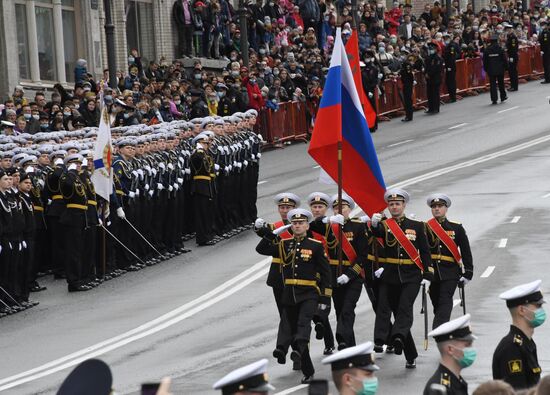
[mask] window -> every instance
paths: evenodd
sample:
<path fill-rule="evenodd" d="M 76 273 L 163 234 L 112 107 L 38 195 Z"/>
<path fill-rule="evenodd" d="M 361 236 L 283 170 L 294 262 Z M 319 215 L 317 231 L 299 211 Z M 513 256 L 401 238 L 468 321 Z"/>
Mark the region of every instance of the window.
<path fill-rule="evenodd" d="M 37 33 L 38 49 L 39 60 L 40 78 L 42 80 L 56 80 L 55 47 L 55 40 L 53 26 L 53 12 L 52 8 L 38 7 L 38 5 L 35 9 Z"/>
<path fill-rule="evenodd" d="M 74 71 L 77 58 L 77 49 L 76 40 L 77 36 L 76 32 L 75 15 L 74 11 L 66 10 L 62 10 L 63 33 L 64 51 L 65 67 L 66 81 L 70 82 L 74 82 Z"/>
<path fill-rule="evenodd" d="M 28 49 L 27 21 L 26 16 L 26 6 L 23 4 L 16 4 L 15 7 L 16 18 L 17 34 L 17 47 L 19 66 L 19 73 L 21 79 L 31 79 L 30 70 L 30 65 Z"/>
<path fill-rule="evenodd" d="M 151 1 L 145 0 L 131 0 L 128 4 L 126 12 L 127 16 L 126 31 L 128 50 L 137 49 L 141 56 L 142 65 L 146 65 L 155 58 L 155 50 L 153 8 Z"/>

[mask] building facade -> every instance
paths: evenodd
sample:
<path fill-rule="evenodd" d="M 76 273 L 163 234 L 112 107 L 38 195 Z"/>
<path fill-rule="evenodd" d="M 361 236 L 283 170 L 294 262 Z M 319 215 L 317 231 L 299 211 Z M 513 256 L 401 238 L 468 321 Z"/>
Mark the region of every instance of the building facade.
<path fill-rule="evenodd" d="M 87 59 L 88 70 L 99 79 L 107 66 L 106 45 L 105 41 L 103 0 L 1 0 L 0 5 L 0 34 L 2 38 L 0 45 L 0 99 L 10 95 L 16 85 L 21 85 L 27 90 L 49 90 L 58 82 L 72 89 L 74 82 L 74 70 L 77 59 Z M 113 22 L 115 27 L 116 59 L 117 69 L 126 70 L 128 56 L 132 48 L 138 49 L 145 67 L 149 60 L 158 59 L 162 56 L 172 60 L 176 54 L 177 37 L 171 16 L 173 0 L 111 0 Z"/>

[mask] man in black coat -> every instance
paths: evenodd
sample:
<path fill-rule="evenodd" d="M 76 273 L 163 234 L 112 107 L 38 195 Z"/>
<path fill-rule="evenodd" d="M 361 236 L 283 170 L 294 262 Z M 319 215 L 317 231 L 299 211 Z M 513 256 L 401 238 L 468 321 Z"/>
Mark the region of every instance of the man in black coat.
<path fill-rule="evenodd" d="M 500 46 L 498 42 L 498 36 L 493 34 L 489 45 L 485 50 L 483 56 L 483 66 L 489 77 L 490 83 L 490 92 L 492 104 L 497 104 L 498 99 L 497 86 L 500 93 L 501 103 L 508 99 L 507 98 L 504 82 L 504 74 L 508 64 L 504 51 Z"/>

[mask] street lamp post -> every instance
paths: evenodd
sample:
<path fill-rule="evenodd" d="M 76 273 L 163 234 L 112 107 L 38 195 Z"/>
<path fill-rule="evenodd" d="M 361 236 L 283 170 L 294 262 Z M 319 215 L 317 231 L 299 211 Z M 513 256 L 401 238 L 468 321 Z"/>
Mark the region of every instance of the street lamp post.
<path fill-rule="evenodd" d="M 249 66 L 248 48 L 248 42 L 247 19 L 247 11 L 244 0 L 239 0 L 239 11 L 238 9 L 240 32 L 241 32 L 240 41 L 240 48 L 244 66 L 247 67 Z"/>
<path fill-rule="evenodd" d="M 115 41 L 114 32 L 115 28 L 112 21 L 111 4 L 111 0 L 104 0 L 105 24 L 105 29 L 107 52 L 108 67 L 109 73 L 109 85 L 112 89 L 116 89 L 117 85 L 116 76 L 116 60 Z"/>

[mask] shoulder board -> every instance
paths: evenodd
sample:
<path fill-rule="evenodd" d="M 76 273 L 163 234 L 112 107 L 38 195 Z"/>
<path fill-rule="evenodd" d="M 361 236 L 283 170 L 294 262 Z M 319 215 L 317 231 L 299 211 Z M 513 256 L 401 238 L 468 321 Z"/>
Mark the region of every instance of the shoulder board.
<path fill-rule="evenodd" d="M 523 340 L 521 336 L 519 335 L 515 335 L 513 339 L 513 343 L 518 345 L 521 346 L 522 346 L 523 342 Z"/>
<path fill-rule="evenodd" d="M 449 389 L 451 385 L 451 381 L 448 373 L 442 373 L 440 379 L 440 384 L 446 387 L 449 387 Z"/>
<path fill-rule="evenodd" d="M 461 225 L 461 223 L 456 221 L 453 221 L 449 220 L 449 222 L 454 224 Z"/>
<path fill-rule="evenodd" d="M 425 222 L 420 220 L 415 219 L 408 217 L 406 218 L 412 222 L 421 224 L 425 225 Z"/>
<path fill-rule="evenodd" d="M 359 218 L 358 218 L 351 218 L 351 222 L 358 223 L 364 224 L 363 223 Z"/>
<path fill-rule="evenodd" d="M 313 238 L 307 238 L 310 240 L 317 243 L 322 244 L 322 242 Z"/>

